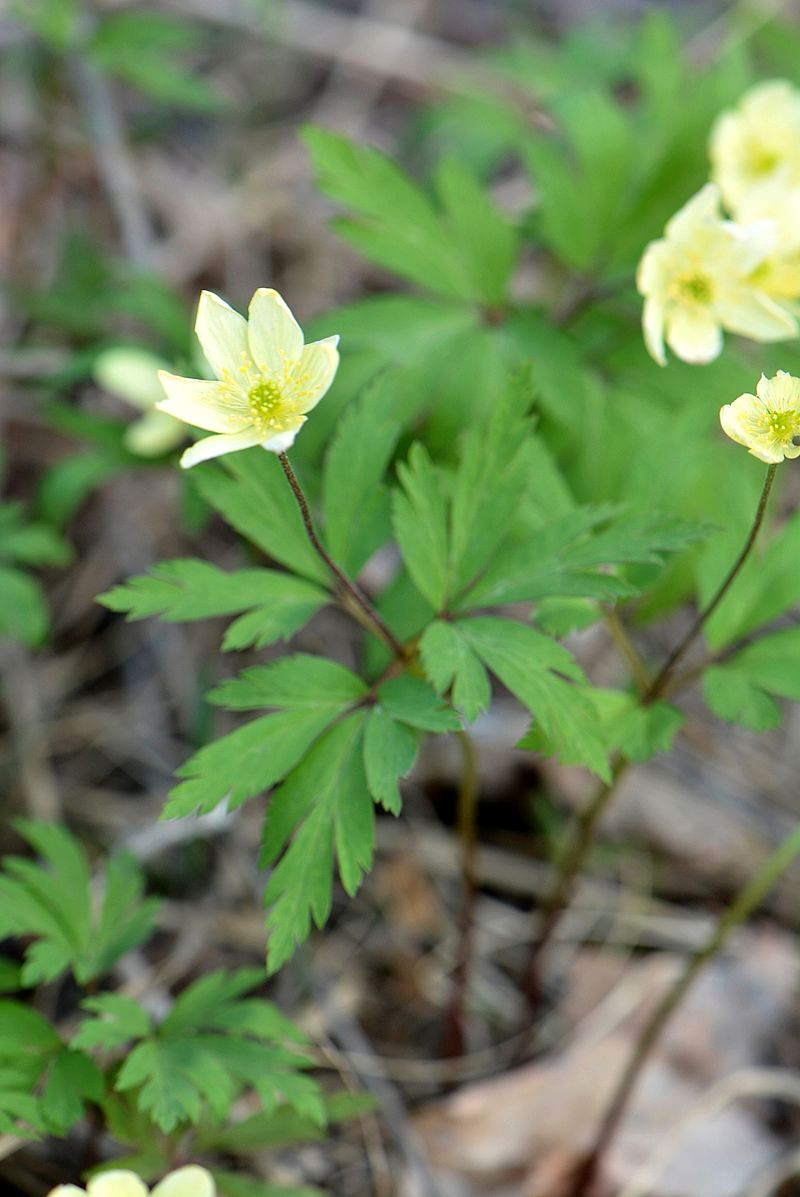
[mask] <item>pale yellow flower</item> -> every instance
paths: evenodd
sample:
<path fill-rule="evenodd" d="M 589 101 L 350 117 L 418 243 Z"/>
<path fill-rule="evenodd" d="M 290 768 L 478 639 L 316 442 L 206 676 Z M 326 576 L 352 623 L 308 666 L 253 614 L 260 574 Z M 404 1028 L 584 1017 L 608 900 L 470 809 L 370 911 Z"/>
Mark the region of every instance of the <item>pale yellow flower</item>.
<path fill-rule="evenodd" d="M 740 101 L 736 109 L 722 113 L 712 129 L 709 148 L 712 165 L 712 178 L 719 185 L 723 199 L 737 219 L 751 219 L 774 215 L 770 211 L 770 194 L 773 202 L 779 193 L 800 187 L 800 92 L 786 80 L 771 80 L 751 88 Z M 750 216 L 743 214 L 742 205 L 747 207 Z"/>
<path fill-rule="evenodd" d="M 720 419 L 723 430 L 731 439 L 747 447 L 750 453 L 764 462 L 772 464 L 800 456 L 800 380 L 784 371 L 779 372 L 769 380 L 763 374 L 757 385 L 755 395 L 748 393 L 741 395 L 731 404 L 723 406 L 720 412 Z"/>
<path fill-rule="evenodd" d="M 143 457 L 159 456 L 175 448 L 186 439 L 186 429 L 182 423 L 156 408 L 163 397 L 163 389 L 159 383 L 158 372 L 168 363 L 145 350 L 134 347 L 119 346 L 102 351 L 95 360 L 92 371 L 94 380 L 99 386 L 145 413 L 129 426 L 125 434 L 124 443 L 131 452 Z"/>
<path fill-rule="evenodd" d="M 203 351 L 218 381 L 187 379 L 160 370 L 159 377 L 168 398 L 158 404 L 160 410 L 187 423 L 217 434 L 198 442 L 184 453 L 180 465 L 189 467 L 213 457 L 259 445 L 278 454 L 290 447 L 311 409 L 316 406 L 330 386 L 338 366 L 337 336 L 305 345 L 303 333 L 282 297 L 274 290 L 262 288 L 256 291 L 249 306 L 249 322 L 214 294 L 205 290 L 201 296 L 195 329 Z"/>
<path fill-rule="evenodd" d="M 193 1197 L 215 1197 L 216 1190 L 213 1178 L 207 1170 L 195 1165 L 189 1165 L 170 1173 L 150 1191 L 145 1183 L 136 1173 L 126 1170 L 111 1170 L 98 1174 L 89 1180 L 85 1190 L 70 1184 L 58 1186 L 49 1193 L 47 1197 L 149 1197 Z"/>
<path fill-rule="evenodd" d="M 723 329 L 761 341 L 781 340 L 796 335 L 797 321 L 782 305 L 751 281 L 757 270 L 775 251 L 776 229 L 770 221 L 762 221 L 743 227 L 721 217 L 719 189 L 713 184 L 707 184 L 667 224 L 664 238 L 648 244 L 637 271 L 637 287 L 644 297 L 643 328 L 647 349 L 659 364 L 666 365 L 665 340 L 674 353 L 685 361 L 696 364 L 707 364 L 721 352 Z"/>

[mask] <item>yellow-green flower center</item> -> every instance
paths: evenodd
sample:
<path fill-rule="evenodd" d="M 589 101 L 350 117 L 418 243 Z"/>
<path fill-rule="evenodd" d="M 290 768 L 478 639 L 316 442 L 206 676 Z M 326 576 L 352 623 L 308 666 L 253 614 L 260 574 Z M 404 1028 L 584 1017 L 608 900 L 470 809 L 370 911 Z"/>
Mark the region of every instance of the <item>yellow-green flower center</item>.
<path fill-rule="evenodd" d="M 697 272 L 681 276 L 676 282 L 676 289 L 678 296 L 681 300 L 699 304 L 707 304 L 711 302 L 713 295 L 711 280 L 704 274 Z"/>
<path fill-rule="evenodd" d="M 771 173 L 779 163 L 779 155 L 774 149 L 770 149 L 757 142 L 751 142 L 746 151 L 747 171 L 751 177 L 763 177 Z"/>
<path fill-rule="evenodd" d="M 777 441 L 782 443 L 793 441 L 798 429 L 798 413 L 793 411 L 770 411 L 767 418 L 769 434 Z"/>
<path fill-rule="evenodd" d="M 289 422 L 280 386 L 274 380 L 262 379 L 249 389 L 247 396 L 253 423 L 258 432 L 265 435 L 288 430 Z"/>

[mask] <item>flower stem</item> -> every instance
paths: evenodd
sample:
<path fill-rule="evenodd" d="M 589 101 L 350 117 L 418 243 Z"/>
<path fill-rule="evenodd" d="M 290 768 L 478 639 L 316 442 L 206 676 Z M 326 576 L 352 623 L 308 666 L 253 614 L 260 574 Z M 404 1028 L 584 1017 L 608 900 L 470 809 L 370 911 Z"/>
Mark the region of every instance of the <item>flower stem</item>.
<path fill-rule="evenodd" d="M 732 932 L 749 918 L 773 888 L 800 851 L 800 825 L 797 826 L 773 852 L 718 920 L 703 948 L 688 960 L 673 984 L 663 995 L 637 1039 L 632 1054 L 609 1103 L 591 1151 L 576 1175 L 570 1197 L 580 1197 L 589 1192 L 598 1169 L 620 1126 L 641 1073 L 654 1047 L 674 1013 L 697 978 L 725 945 Z"/>
<path fill-rule="evenodd" d="M 777 464 L 772 464 L 768 467 L 754 519 L 748 536 L 737 558 L 710 601 L 699 613 L 684 637 L 673 650 L 650 685 L 642 700 L 646 704 L 651 703 L 663 693 L 675 667 L 688 650 L 704 626 L 714 613 L 733 583 L 751 552 L 764 519 L 769 497 L 777 469 Z"/>
<path fill-rule="evenodd" d="M 475 746 L 468 732 L 461 728 L 458 733 L 462 757 L 462 767 L 458 794 L 457 825 L 460 856 L 462 891 L 458 930 L 458 943 L 456 961 L 451 980 L 452 987 L 449 1004 L 445 1014 L 441 1053 L 448 1058 L 463 1055 L 465 1046 L 464 1023 L 465 1006 L 472 964 L 475 902 L 478 888 L 476 863 L 477 843 L 477 810 L 479 787 Z"/>
<path fill-rule="evenodd" d="M 318 538 L 305 494 L 285 453 L 279 453 L 277 456 L 298 505 L 307 535 L 312 546 L 334 577 L 341 596 L 350 598 L 365 618 L 370 628 L 391 650 L 398 659 L 407 660 L 409 655 L 406 648 L 394 634 L 368 599 L 359 588 L 340 568 L 333 560 Z"/>
<path fill-rule="evenodd" d="M 540 998 L 542 960 L 563 914 L 572 899 L 575 884 L 594 841 L 596 830 L 602 816 L 617 793 L 618 786 L 630 763 L 621 755 L 613 763 L 611 781 L 601 785 L 586 807 L 575 816 L 565 848 L 557 864 L 557 873 L 551 889 L 543 898 L 539 908 L 542 918 L 542 924 L 531 949 L 522 988 L 526 1003 L 527 1017 L 536 1007 Z M 686 634 L 670 654 L 657 674 L 639 696 L 642 707 L 649 706 L 664 694 L 668 687 L 674 670 L 723 599 L 749 556 L 763 522 L 777 466 L 773 464 L 768 469 L 751 529 L 741 551 L 712 598 L 697 616 Z"/>

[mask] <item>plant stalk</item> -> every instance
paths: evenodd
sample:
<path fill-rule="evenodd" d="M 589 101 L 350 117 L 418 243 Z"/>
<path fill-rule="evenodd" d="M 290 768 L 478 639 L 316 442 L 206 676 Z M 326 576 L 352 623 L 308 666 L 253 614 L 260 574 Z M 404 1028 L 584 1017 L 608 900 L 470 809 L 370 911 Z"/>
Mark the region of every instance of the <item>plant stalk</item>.
<path fill-rule="evenodd" d="M 704 947 L 686 962 L 685 967 L 672 986 L 666 991 L 641 1032 L 604 1116 L 591 1151 L 578 1170 L 570 1197 L 584 1197 L 589 1191 L 599 1168 L 622 1122 L 641 1073 L 662 1033 L 694 982 L 725 945 L 732 932 L 754 913 L 800 852 L 800 825 L 798 825 L 767 859 L 725 912 L 720 916 Z"/>
<path fill-rule="evenodd" d="M 334 577 L 341 597 L 350 599 L 356 606 L 370 628 L 386 645 L 398 659 L 408 660 L 409 656 L 407 649 L 394 634 L 368 599 L 359 588 L 341 569 L 333 560 L 320 541 L 315 529 L 309 506 L 303 490 L 285 453 L 279 453 L 277 456 L 298 505 L 306 532 L 311 545 Z"/>
<path fill-rule="evenodd" d="M 450 1001 L 445 1014 L 442 1038 L 442 1053 L 447 1059 L 463 1055 L 465 1047 L 465 1009 L 473 958 L 474 936 L 474 913 L 478 886 L 476 861 L 478 840 L 477 833 L 477 812 L 479 785 L 475 746 L 468 732 L 461 728 L 458 733 L 462 756 L 462 767 L 458 795 L 457 823 L 462 885 L 461 905 L 458 926 L 458 942 L 455 966 L 452 973 Z"/>
<path fill-rule="evenodd" d="M 586 807 L 574 818 L 566 847 L 557 865 L 557 874 L 551 890 L 545 895 L 539 907 L 542 917 L 542 925 L 532 946 L 522 987 L 526 1003 L 526 1018 L 536 1009 L 541 995 L 541 975 L 543 958 L 563 914 L 572 899 L 575 884 L 594 841 L 595 833 L 602 816 L 617 792 L 618 786 L 630 763 L 623 757 L 618 757 L 613 764 L 611 781 L 600 786 Z M 685 635 L 669 655 L 657 674 L 640 695 L 640 704 L 646 708 L 663 695 L 669 686 L 673 672 L 726 595 L 750 554 L 763 522 L 777 467 L 774 463 L 768 467 L 754 519 L 743 547 L 709 603 L 701 610 Z"/>

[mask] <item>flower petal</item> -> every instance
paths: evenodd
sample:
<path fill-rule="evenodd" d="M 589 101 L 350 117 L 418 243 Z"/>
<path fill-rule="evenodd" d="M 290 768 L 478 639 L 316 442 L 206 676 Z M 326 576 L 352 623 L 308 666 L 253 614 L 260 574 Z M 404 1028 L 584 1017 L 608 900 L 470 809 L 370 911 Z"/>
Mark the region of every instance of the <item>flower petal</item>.
<path fill-rule="evenodd" d="M 158 410 L 149 412 L 129 426 L 125 434 L 124 443 L 131 452 L 146 458 L 160 456 L 181 444 L 186 437 L 187 431 L 183 423 Z"/>
<path fill-rule="evenodd" d="M 206 1169 L 195 1165 L 189 1165 L 176 1170 L 164 1178 L 152 1191 L 151 1197 L 215 1197 L 216 1190 L 213 1178 Z"/>
<path fill-rule="evenodd" d="M 758 404 L 756 397 L 750 394 L 741 395 L 735 403 L 723 406 L 720 411 L 720 422 L 723 430 L 729 438 L 742 445 L 749 446 L 751 439 L 742 425 L 740 419 L 742 407 Z"/>
<path fill-rule="evenodd" d="M 303 349 L 299 364 L 287 383 L 284 392 L 286 400 L 299 412 L 304 413 L 310 411 L 321 399 L 330 387 L 339 365 L 338 335 L 308 345 Z"/>
<path fill-rule="evenodd" d="M 168 364 L 165 360 L 147 351 L 133 347 L 117 346 L 101 352 L 95 360 L 92 370 L 92 375 L 97 385 L 134 406 L 143 410 L 151 408 L 161 399 L 161 390 L 157 377 L 159 369 Z"/>
<path fill-rule="evenodd" d="M 283 453 L 293 444 L 304 420 L 293 429 L 284 431 L 265 441 L 261 442 L 262 448 L 277 454 Z"/>
<path fill-rule="evenodd" d="M 86 1197 L 85 1190 L 71 1184 L 58 1185 L 48 1193 L 46 1197 Z"/>
<path fill-rule="evenodd" d="M 756 389 L 758 398 L 772 410 L 780 412 L 787 411 L 800 412 L 800 380 L 787 372 L 779 370 L 773 378 L 767 378 L 762 374 Z"/>
<path fill-rule="evenodd" d="M 777 341 L 794 337 L 798 331 L 796 319 L 781 305 L 759 291 L 743 291 L 734 299 L 722 301 L 716 306 L 721 323 L 732 332 L 760 341 Z"/>
<path fill-rule="evenodd" d="M 667 237 L 671 239 L 681 238 L 695 231 L 698 224 L 702 224 L 719 221 L 720 196 L 719 189 L 714 183 L 708 183 L 695 194 L 668 222 L 665 229 Z"/>
<path fill-rule="evenodd" d="M 195 327 L 197 336 L 207 361 L 218 378 L 232 381 L 240 377 L 239 372 L 248 354 L 247 323 L 244 318 L 214 293 L 205 290 L 201 293 Z"/>
<path fill-rule="evenodd" d="M 87 1191 L 88 1197 L 147 1197 L 148 1189 L 140 1177 L 133 1172 L 126 1170 L 109 1170 L 91 1178 L 87 1185 Z"/>
<path fill-rule="evenodd" d="M 652 298 L 645 301 L 642 318 L 644 339 L 648 351 L 655 361 L 662 366 L 666 366 L 667 362 L 664 344 L 664 313 L 663 306 L 659 299 Z"/>
<path fill-rule="evenodd" d="M 257 370 L 268 376 L 286 376 L 300 357 L 303 349 L 304 339 L 302 330 L 282 297 L 274 289 L 260 288 L 254 294 L 249 307 L 248 337 L 250 353 Z"/>
<path fill-rule="evenodd" d="M 217 382 L 184 378 L 161 370 L 158 376 L 167 398 L 156 405 L 159 410 L 186 423 L 208 431 L 226 433 L 241 431 L 253 422 L 245 395 Z"/>
<path fill-rule="evenodd" d="M 212 436 L 197 442 L 183 453 L 179 464 L 184 468 L 189 468 L 204 461 L 221 456 L 230 452 L 234 452 L 249 448 L 259 443 L 259 434 L 252 427 L 244 432 Z"/>
<path fill-rule="evenodd" d="M 691 364 L 705 364 L 715 359 L 722 349 L 723 340 L 720 326 L 707 310 L 684 307 L 677 307 L 670 314 L 667 321 L 667 343 L 679 358 Z"/>

